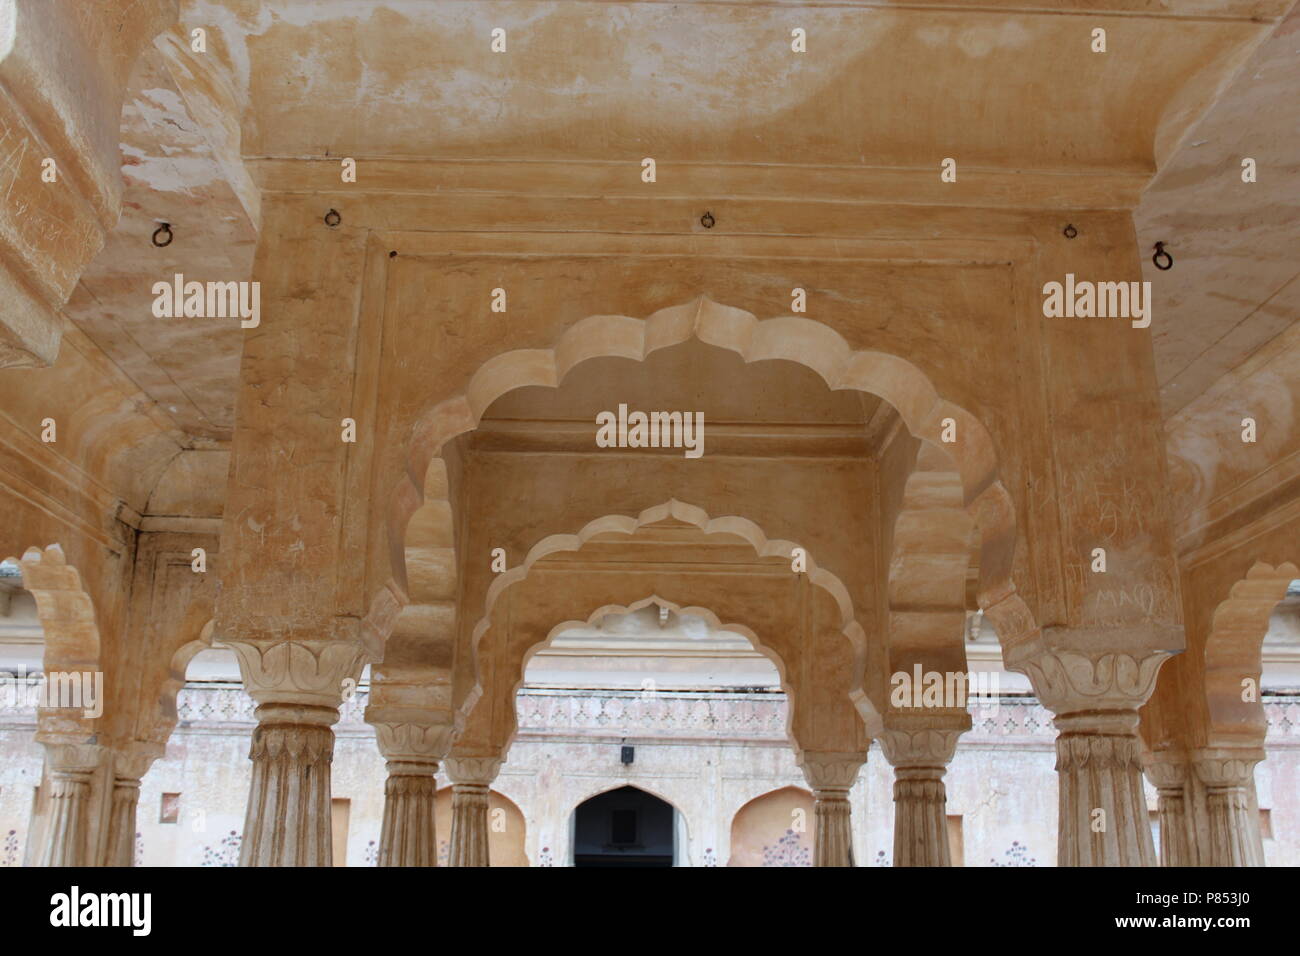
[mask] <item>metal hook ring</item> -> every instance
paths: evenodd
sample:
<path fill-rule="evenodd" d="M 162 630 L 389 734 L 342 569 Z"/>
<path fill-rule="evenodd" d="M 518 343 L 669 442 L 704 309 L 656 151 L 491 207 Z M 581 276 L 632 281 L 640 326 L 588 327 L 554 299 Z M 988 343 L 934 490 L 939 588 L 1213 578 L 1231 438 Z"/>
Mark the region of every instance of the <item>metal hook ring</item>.
<path fill-rule="evenodd" d="M 151 241 L 155 247 L 164 247 L 169 245 L 173 239 L 173 234 L 171 229 L 169 223 L 163 222 L 159 226 L 152 234 Z M 165 241 L 160 241 L 160 236 L 165 236 Z"/>
<path fill-rule="evenodd" d="M 1155 245 L 1155 252 L 1152 258 L 1153 263 L 1157 269 L 1164 271 L 1171 269 L 1173 264 L 1173 259 L 1170 253 L 1166 251 L 1164 242 L 1157 242 Z M 1161 264 L 1163 259 L 1165 264 Z"/>
<path fill-rule="evenodd" d="M 328 227 L 333 228 L 337 227 L 341 221 L 341 214 L 336 210 L 332 208 L 327 211 L 324 217 L 324 222 Z"/>
<path fill-rule="evenodd" d="M 1072 224 L 1067 224 L 1063 231 L 1063 235 L 1068 239 L 1072 239 L 1078 236 L 1078 229 Z"/>
<path fill-rule="evenodd" d="M 711 212 L 706 211 L 700 220 L 701 225 L 706 229 L 710 229 L 714 226 L 716 221 Z"/>

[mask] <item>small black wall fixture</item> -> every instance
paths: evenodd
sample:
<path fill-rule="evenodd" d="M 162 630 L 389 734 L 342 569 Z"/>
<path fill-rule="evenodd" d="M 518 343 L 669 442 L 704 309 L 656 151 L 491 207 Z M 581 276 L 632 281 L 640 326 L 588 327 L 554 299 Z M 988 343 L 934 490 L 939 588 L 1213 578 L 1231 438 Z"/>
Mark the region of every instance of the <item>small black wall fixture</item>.
<path fill-rule="evenodd" d="M 153 233 L 151 239 L 154 246 L 159 247 L 163 247 L 167 246 L 172 242 L 173 234 L 170 225 L 166 222 L 162 222 Z"/>
<path fill-rule="evenodd" d="M 1169 252 L 1165 251 L 1165 242 L 1156 242 L 1154 248 L 1156 250 L 1152 258 L 1153 264 L 1162 271 L 1166 271 L 1172 268 L 1173 263 L 1173 259 Z"/>
<path fill-rule="evenodd" d="M 716 221 L 711 212 L 707 211 L 703 215 L 700 220 L 701 225 L 707 229 L 712 229 Z"/>
<path fill-rule="evenodd" d="M 1068 239 L 1074 239 L 1078 234 L 1078 229 L 1072 224 L 1067 224 L 1063 231 L 1063 235 Z"/>
<path fill-rule="evenodd" d="M 341 216 L 336 209 L 331 208 L 324 216 L 324 222 L 328 227 L 333 228 L 337 227 L 341 221 Z"/>
<path fill-rule="evenodd" d="M 634 762 L 635 750 L 634 746 L 626 745 L 621 746 L 621 763 L 628 766 Z"/>

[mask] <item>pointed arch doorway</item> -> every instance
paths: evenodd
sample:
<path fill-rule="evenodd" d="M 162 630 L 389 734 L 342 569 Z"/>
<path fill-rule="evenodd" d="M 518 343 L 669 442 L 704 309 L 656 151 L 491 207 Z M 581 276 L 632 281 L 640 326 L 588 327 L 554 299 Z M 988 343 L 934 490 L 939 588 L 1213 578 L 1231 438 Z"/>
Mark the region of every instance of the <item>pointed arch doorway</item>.
<path fill-rule="evenodd" d="M 609 867 L 642 868 L 670 867 L 674 865 L 678 846 L 679 812 L 669 803 L 636 787 L 625 786 L 590 797 L 575 808 L 572 818 L 573 866 L 578 867 Z"/>

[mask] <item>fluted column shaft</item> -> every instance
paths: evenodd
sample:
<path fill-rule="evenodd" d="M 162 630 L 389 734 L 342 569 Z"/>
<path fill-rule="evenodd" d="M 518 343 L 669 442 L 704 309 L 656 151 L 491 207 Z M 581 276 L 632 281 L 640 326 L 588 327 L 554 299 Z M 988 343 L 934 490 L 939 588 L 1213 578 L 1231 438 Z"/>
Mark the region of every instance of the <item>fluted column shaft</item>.
<path fill-rule="evenodd" d="M 38 865 L 52 867 L 100 865 L 102 821 L 95 821 L 103 806 L 102 795 L 96 798 L 97 774 L 109 753 L 96 745 L 82 741 L 70 742 L 55 733 L 42 740 L 39 731 L 37 739 L 45 745 L 49 800 L 41 847 L 37 857 Z"/>
<path fill-rule="evenodd" d="M 1082 646 L 1049 648 L 1027 644 L 1009 659 L 1007 665 L 1028 675 L 1040 700 L 1055 715 L 1058 782 L 1058 866 L 1155 866 L 1155 854 L 1143 788 L 1140 743 L 1137 734 L 1138 710 L 1152 694 L 1159 669 L 1171 652 L 1137 643 L 1122 651 L 1084 645 L 1097 637 L 1088 633 L 1077 638 Z M 1157 634 L 1152 640 L 1175 640 L 1174 636 Z"/>
<path fill-rule="evenodd" d="M 886 715 L 886 731 L 880 736 L 882 749 L 895 770 L 894 795 L 894 867 L 952 866 L 952 857 L 947 827 L 945 774 L 947 765 L 954 756 L 959 736 L 972 725 L 969 714 L 962 710 L 929 713 L 897 712 Z"/>
<path fill-rule="evenodd" d="M 226 643 L 238 656 L 245 688 L 258 704 L 255 713 L 258 724 L 252 735 L 250 756 L 253 766 L 240 853 L 240 866 L 331 866 L 333 837 L 330 770 L 334 741 L 332 725 L 337 722 L 345 688 L 354 687 L 368 656 L 360 643 L 349 640 L 256 640 L 226 639 Z"/>
<path fill-rule="evenodd" d="M 914 768 L 900 767 L 896 769 L 893 791 L 895 815 L 893 865 L 898 867 L 952 866 L 946 819 L 946 792 L 943 767 Z"/>
<path fill-rule="evenodd" d="M 1262 749 L 1255 750 L 1207 749 L 1196 752 L 1193 765 L 1206 790 L 1205 798 L 1209 822 L 1209 844 L 1206 865 L 1230 867 L 1263 866 L 1265 862 L 1254 797 L 1254 767 L 1264 756 Z"/>
<path fill-rule="evenodd" d="M 1161 842 L 1159 864 L 1165 867 L 1183 867 L 1191 865 L 1187 842 L 1187 818 L 1185 796 L 1182 787 L 1174 789 L 1158 789 L 1158 821 Z"/>
<path fill-rule="evenodd" d="M 1056 743 L 1059 796 L 1060 830 L 1058 837 L 1058 866 L 1155 866 L 1156 861 L 1143 788 L 1139 741 L 1136 732 L 1138 717 L 1135 711 L 1059 716 L 1054 720 L 1059 732 Z"/>
<path fill-rule="evenodd" d="M 814 846 L 814 866 L 855 867 L 852 843 L 851 811 L 847 790 L 819 789 L 814 792 L 815 841 Z"/>
<path fill-rule="evenodd" d="M 1145 760 L 1145 772 L 1156 786 L 1158 798 L 1159 850 L 1159 865 L 1163 867 L 1183 867 L 1195 865 L 1190 837 L 1192 830 L 1185 763 L 1178 753 L 1162 752 Z"/>
<path fill-rule="evenodd" d="M 486 785 L 456 782 L 453 786 L 449 865 L 455 867 L 490 867 L 488 832 L 489 789 Z"/>
<path fill-rule="evenodd" d="M 240 866 L 332 866 L 332 830 L 330 774 L 334 737 L 331 726 L 338 718 L 338 711 L 330 708 L 267 703 L 257 707 L 258 727 L 254 730 L 250 752 L 253 770 L 240 856 Z"/>
<path fill-rule="evenodd" d="M 437 763 L 421 764 L 390 762 L 385 790 L 385 802 L 379 850 L 378 865 L 382 867 L 397 866 L 429 867 L 437 865 L 437 843 L 435 821 L 436 779 Z"/>
<path fill-rule="evenodd" d="M 856 865 L 854 859 L 851 808 L 848 797 L 866 758 L 865 754 L 832 752 L 803 751 L 798 759 L 806 780 L 814 792 L 814 844 L 813 865 L 820 867 L 852 867 Z"/>
<path fill-rule="evenodd" d="M 87 828 L 88 824 L 92 771 L 81 769 L 50 769 L 49 774 L 50 792 L 49 819 L 39 865 L 48 867 L 87 866 L 92 862 L 88 857 Z"/>
<path fill-rule="evenodd" d="M 108 839 L 104 864 L 114 867 L 130 867 L 134 865 L 134 850 L 138 805 L 141 783 L 140 779 L 128 777 L 115 777 L 111 801 Z"/>
<path fill-rule="evenodd" d="M 115 755 L 113 763 L 113 785 L 110 801 L 103 865 L 113 867 L 131 867 L 135 865 L 135 852 L 138 806 L 142 779 L 155 759 L 164 754 L 165 744 L 155 741 L 137 741 Z"/>
<path fill-rule="evenodd" d="M 502 760 L 490 757 L 454 757 L 446 761 L 448 775 L 452 781 L 452 817 L 450 839 L 449 866 L 484 867 L 490 866 L 489 838 L 489 795 L 491 783 L 497 776 Z"/>
<path fill-rule="evenodd" d="M 403 684 L 390 681 L 386 673 L 381 673 L 372 686 L 371 702 L 365 718 L 375 727 L 378 746 L 388 762 L 384 812 L 378 857 L 378 866 L 437 867 L 437 838 L 435 822 L 436 775 L 441 760 L 448 751 L 453 733 L 452 722 L 436 712 L 437 698 L 428 686 Z"/>

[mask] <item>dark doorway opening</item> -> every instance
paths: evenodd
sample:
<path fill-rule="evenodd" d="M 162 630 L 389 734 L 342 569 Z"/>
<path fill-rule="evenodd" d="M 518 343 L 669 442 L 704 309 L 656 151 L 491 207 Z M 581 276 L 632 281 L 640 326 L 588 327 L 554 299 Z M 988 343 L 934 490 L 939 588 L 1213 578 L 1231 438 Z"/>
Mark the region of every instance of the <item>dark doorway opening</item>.
<path fill-rule="evenodd" d="M 576 808 L 574 822 L 574 865 L 580 867 L 671 867 L 674 861 L 675 811 L 669 803 L 634 787 L 627 786 L 592 797 Z"/>

